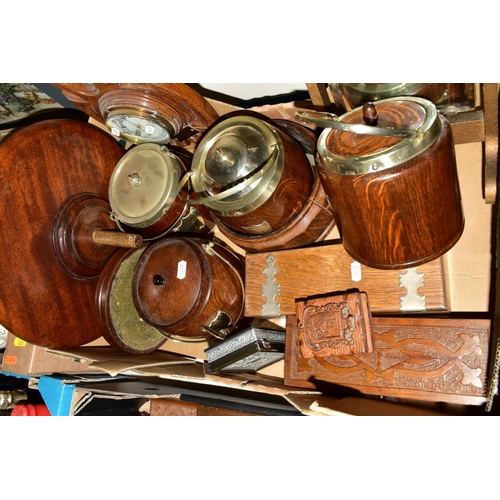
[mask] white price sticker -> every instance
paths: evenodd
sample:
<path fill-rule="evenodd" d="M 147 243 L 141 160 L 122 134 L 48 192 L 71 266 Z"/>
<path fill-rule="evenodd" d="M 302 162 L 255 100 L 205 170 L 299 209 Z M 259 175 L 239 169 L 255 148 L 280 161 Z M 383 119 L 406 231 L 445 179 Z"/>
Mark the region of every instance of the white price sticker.
<path fill-rule="evenodd" d="M 187 262 L 183 260 L 178 262 L 177 274 L 177 278 L 179 279 L 183 279 L 186 277 L 187 263 Z"/>
<path fill-rule="evenodd" d="M 118 128 L 112 127 L 111 130 L 111 134 L 116 136 L 118 137 L 120 136 L 120 132 Z"/>
<path fill-rule="evenodd" d="M 361 272 L 361 264 L 358 262 L 354 261 L 351 265 L 351 277 L 352 281 L 357 282 L 361 281 L 362 277 Z"/>
<path fill-rule="evenodd" d="M 150 135 L 154 133 L 154 127 L 150 125 L 146 125 L 148 126 L 145 126 L 145 132 Z"/>

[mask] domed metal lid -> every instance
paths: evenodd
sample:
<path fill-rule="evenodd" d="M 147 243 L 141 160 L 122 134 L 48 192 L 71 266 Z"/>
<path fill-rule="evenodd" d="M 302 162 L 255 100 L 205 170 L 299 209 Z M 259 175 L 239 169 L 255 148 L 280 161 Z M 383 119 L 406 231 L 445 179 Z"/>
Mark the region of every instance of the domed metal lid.
<path fill-rule="evenodd" d="M 250 212 L 265 202 L 269 197 L 278 183 L 282 173 L 284 164 L 282 142 L 277 132 L 267 123 L 253 116 L 242 115 L 229 118 L 214 126 L 199 143 L 194 155 L 191 168 L 192 173 L 191 180 L 193 189 L 198 197 L 203 200 L 208 208 L 221 215 L 239 215 Z"/>
<path fill-rule="evenodd" d="M 383 99 L 400 96 L 406 96 L 415 94 L 422 85 L 421 83 L 344 83 L 346 84 L 329 83 L 329 86 L 332 91 L 337 86 L 348 89 L 356 98 L 364 100 L 366 99 L 375 100 Z"/>
<path fill-rule="evenodd" d="M 149 143 L 133 147 L 123 156 L 116 166 L 112 174 L 109 185 L 109 200 L 111 208 L 121 222 L 134 227 L 148 227 L 161 218 L 170 207 L 177 196 L 179 183 L 181 175 L 181 164 L 179 159 L 169 151 L 167 147 Z"/>
<path fill-rule="evenodd" d="M 441 132 L 442 125 L 435 105 L 427 100 L 415 97 L 398 97 L 378 101 L 357 108 L 339 117 L 334 118 L 330 115 L 325 120 L 311 119 L 312 122 L 325 127 L 318 140 L 318 153 L 321 157 L 325 168 L 334 172 L 345 174 L 359 174 L 379 171 L 397 166 L 415 157 L 423 152 L 437 139 Z M 367 117 L 367 106 L 371 106 L 371 118 Z"/>

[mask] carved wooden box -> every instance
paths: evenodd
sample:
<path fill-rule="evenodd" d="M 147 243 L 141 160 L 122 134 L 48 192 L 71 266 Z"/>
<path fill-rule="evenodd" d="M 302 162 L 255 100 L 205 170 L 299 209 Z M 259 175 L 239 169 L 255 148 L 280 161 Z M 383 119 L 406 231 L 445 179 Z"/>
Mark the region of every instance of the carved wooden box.
<path fill-rule="evenodd" d="M 298 300 L 296 304 L 298 331 L 301 352 L 304 358 L 323 357 L 345 354 L 365 353 L 373 351 L 373 333 L 372 321 L 367 294 L 358 292 L 343 292 L 325 296 Z"/>
<path fill-rule="evenodd" d="M 395 318 L 387 317 L 373 317 L 375 348 L 372 353 L 362 353 L 324 357 L 304 358 L 300 349 L 296 316 L 288 316 L 284 370 L 284 385 L 334 391 L 336 386 L 348 387 L 365 394 L 461 404 L 478 405 L 486 403 L 488 350 L 491 325 L 490 320 L 417 317 Z"/>
<path fill-rule="evenodd" d="M 245 316 L 251 317 L 271 318 L 295 314 L 295 303 L 296 299 L 354 289 L 364 292 L 369 296 L 371 312 L 383 313 L 449 311 L 444 256 L 417 267 L 401 270 L 381 270 L 362 265 L 349 256 L 341 243 L 331 243 L 311 247 L 250 254 L 246 254 L 245 265 L 246 269 Z"/>

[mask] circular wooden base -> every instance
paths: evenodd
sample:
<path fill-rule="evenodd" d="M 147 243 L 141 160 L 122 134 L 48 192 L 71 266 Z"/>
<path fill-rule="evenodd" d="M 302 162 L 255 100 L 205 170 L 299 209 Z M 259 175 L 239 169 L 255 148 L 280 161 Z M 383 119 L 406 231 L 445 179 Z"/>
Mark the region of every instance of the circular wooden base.
<path fill-rule="evenodd" d="M 3 250 L 0 262 L 0 324 L 19 338 L 36 345 L 53 348 L 70 348 L 88 343 L 100 337 L 94 306 L 96 279 L 75 279 L 61 266 L 54 252 L 52 234 L 54 219 L 65 202 L 79 193 L 94 193 L 99 196 L 106 197 L 111 172 L 125 151 L 114 138 L 99 128 L 77 120 L 60 119 L 41 121 L 13 132 L 0 143 L 0 218 L 1 222 L 0 243 Z"/>
<path fill-rule="evenodd" d="M 71 276 L 76 278 L 85 279 L 98 277 L 104 265 L 117 247 L 93 243 L 92 235 L 96 230 L 116 230 L 117 226 L 110 217 L 110 205 L 104 198 L 90 193 L 81 193 L 71 198 L 62 206 L 55 219 L 52 230 L 52 240 L 55 256 L 65 271 Z"/>

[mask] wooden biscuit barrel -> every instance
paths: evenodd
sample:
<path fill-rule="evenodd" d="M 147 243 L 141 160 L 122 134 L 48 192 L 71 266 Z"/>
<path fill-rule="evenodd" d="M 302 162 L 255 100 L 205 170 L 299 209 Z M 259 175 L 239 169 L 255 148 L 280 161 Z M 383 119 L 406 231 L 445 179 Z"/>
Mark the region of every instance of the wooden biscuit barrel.
<path fill-rule="evenodd" d="M 217 337 L 218 332 L 234 325 L 243 318 L 244 298 L 244 264 L 241 258 L 223 245 L 207 238 L 168 236 L 149 245 L 140 258 L 134 273 L 132 288 L 133 300 L 136 308 L 143 320 L 163 332 L 167 337 L 187 341 L 196 341 L 209 338 L 211 334 Z"/>
<path fill-rule="evenodd" d="M 335 119 L 328 119 L 332 128 L 325 128 L 318 141 L 318 172 L 327 195 L 346 251 L 357 261 L 368 266 L 384 269 L 399 269 L 413 267 L 437 258 L 452 248 L 463 232 L 464 222 L 451 126 L 446 118 L 438 112 L 434 104 L 424 99 L 409 97 L 400 97 L 367 104 Z"/>
<path fill-rule="evenodd" d="M 179 186 L 181 178 L 189 167 L 192 155 L 182 149 L 151 143 L 145 143 L 131 148 L 120 160 L 113 171 L 109 185 L 109 200 L 115 221 L 124 232 L 140 234 L 146 240 L 157 239 L 171 232 L 191 233 L 196 232 L 207 233 L 214 227 L 209 211 L 202 206 L 198 208 L 187 203 L 183 197 L 179 196 Z M 187 188 L 183 196 L 187 196 Z"/>

